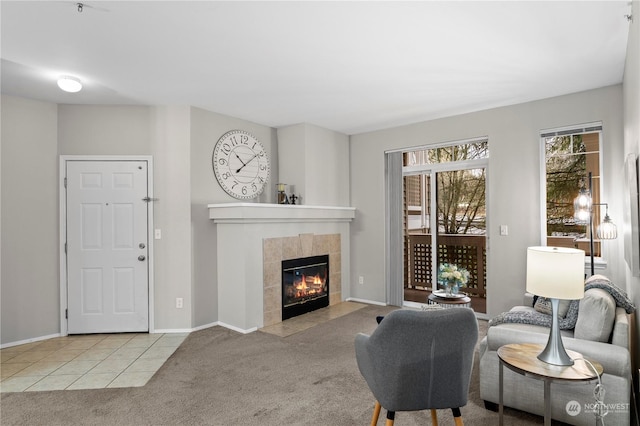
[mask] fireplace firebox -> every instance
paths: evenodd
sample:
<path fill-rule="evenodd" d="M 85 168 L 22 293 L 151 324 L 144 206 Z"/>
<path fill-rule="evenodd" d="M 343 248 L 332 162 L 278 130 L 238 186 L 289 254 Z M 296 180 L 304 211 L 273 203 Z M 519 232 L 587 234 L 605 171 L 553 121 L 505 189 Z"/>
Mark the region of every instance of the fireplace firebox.
<path fill-rule="evenodd" d="M 318 309 L 329 306 L 329 255 L 319 255 L 282 261 L 282 321 Z"/>

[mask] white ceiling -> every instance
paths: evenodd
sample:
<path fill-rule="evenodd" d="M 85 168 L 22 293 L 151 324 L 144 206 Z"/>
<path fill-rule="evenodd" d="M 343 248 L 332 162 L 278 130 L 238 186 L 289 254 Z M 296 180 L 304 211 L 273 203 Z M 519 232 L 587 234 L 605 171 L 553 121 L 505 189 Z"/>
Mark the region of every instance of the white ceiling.
<path fill-rule="evenodd" d="M 390 1 L 318 2 L 226 1 L 88 1 L 80 14 L 74 1 L 1 1 L 1 87 L 3 93 L 65 104 L 103 104 L 190 105 L 273 127 L 309 123 L 348 134 L 353 134 L 622 83 L 630 8 L 628 1 Z M 75 75 L 83 81 L 84 89 L 75 95 L 61 92 L 54 81 L 61 73 Z"/>

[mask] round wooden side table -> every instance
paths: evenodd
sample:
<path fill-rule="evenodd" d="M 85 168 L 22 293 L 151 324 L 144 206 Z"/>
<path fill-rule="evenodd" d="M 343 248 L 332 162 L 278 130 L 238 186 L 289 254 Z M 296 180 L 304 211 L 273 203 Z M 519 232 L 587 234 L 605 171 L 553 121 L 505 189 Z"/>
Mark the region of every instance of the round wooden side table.
<path fill-rule="evenodd" d="M 544 381 L 544 426 L 551 426 L 550 386 L 552 382 L 581 381 L 590 382 L 603 374 L 603 368 L 601 364 L 593 360 L 589 360 L 597 372 L 597 375 L 584 360 L 580 353 L 573 351 L 567 350 L 568 355 L 574 360 L 574 364 L 570 366 L 561 366 L 549 364 L 536 358 L 543 350 L 546 345 L 527 343 L 520 344 L 508 344 L 500 347 L 497 352 L 499 360 L 499 425 L 503 426 L 503 365 L 521 375 Z"/>

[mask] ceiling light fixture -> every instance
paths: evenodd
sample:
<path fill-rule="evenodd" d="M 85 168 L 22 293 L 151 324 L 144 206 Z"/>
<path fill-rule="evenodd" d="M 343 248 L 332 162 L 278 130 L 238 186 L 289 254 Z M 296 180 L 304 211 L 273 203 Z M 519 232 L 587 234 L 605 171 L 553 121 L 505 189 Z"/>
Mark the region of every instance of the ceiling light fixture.
<path fill-rule="evenodd" d="M 74 93 L 79 92 L 82 88 L 81 82 L 78 78 L 70 76 L 62 76 L 58 79 L 57 83 L 60 89 L 67 92 Z"/>

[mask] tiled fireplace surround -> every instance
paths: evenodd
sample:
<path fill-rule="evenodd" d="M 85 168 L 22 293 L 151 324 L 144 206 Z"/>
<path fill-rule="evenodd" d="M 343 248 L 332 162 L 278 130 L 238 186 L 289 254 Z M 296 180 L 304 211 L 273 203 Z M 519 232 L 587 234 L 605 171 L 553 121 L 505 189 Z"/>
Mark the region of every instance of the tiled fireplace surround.
<path fill-rule="evenodd" d="M 257 203 L 208 204 L 210 219 L 215 223 L 216 252 L 215 263 L 218 298 L 218 324 L 243 333 L 249 333 L 266 326 L 281 323 L 281 261 L 285 259 L 327 254 L 330 258 L 330 305 L 334 305 L 349 297 L 349 290 L 345 283 L 350 275 L 350 223 L 355 217 L 355 208 L 349 207 L 299 205 L 284 205 Z"/>
<path fill-rule="evenodd" d="M 282 273 L 282 261 L 305 257 L 323 255 L 329 255 L 329 292 L 329 305 L 340 303 L 341 298 L 341 234 L 318 235 L 314 234 L 301 234 L 293 237 L 269 238 L 263 239 L 263 280 L 264 286 L 263 309 L 263 326 L 273 325 L 282 322 L 282 291 L 281 287 Z"/>

